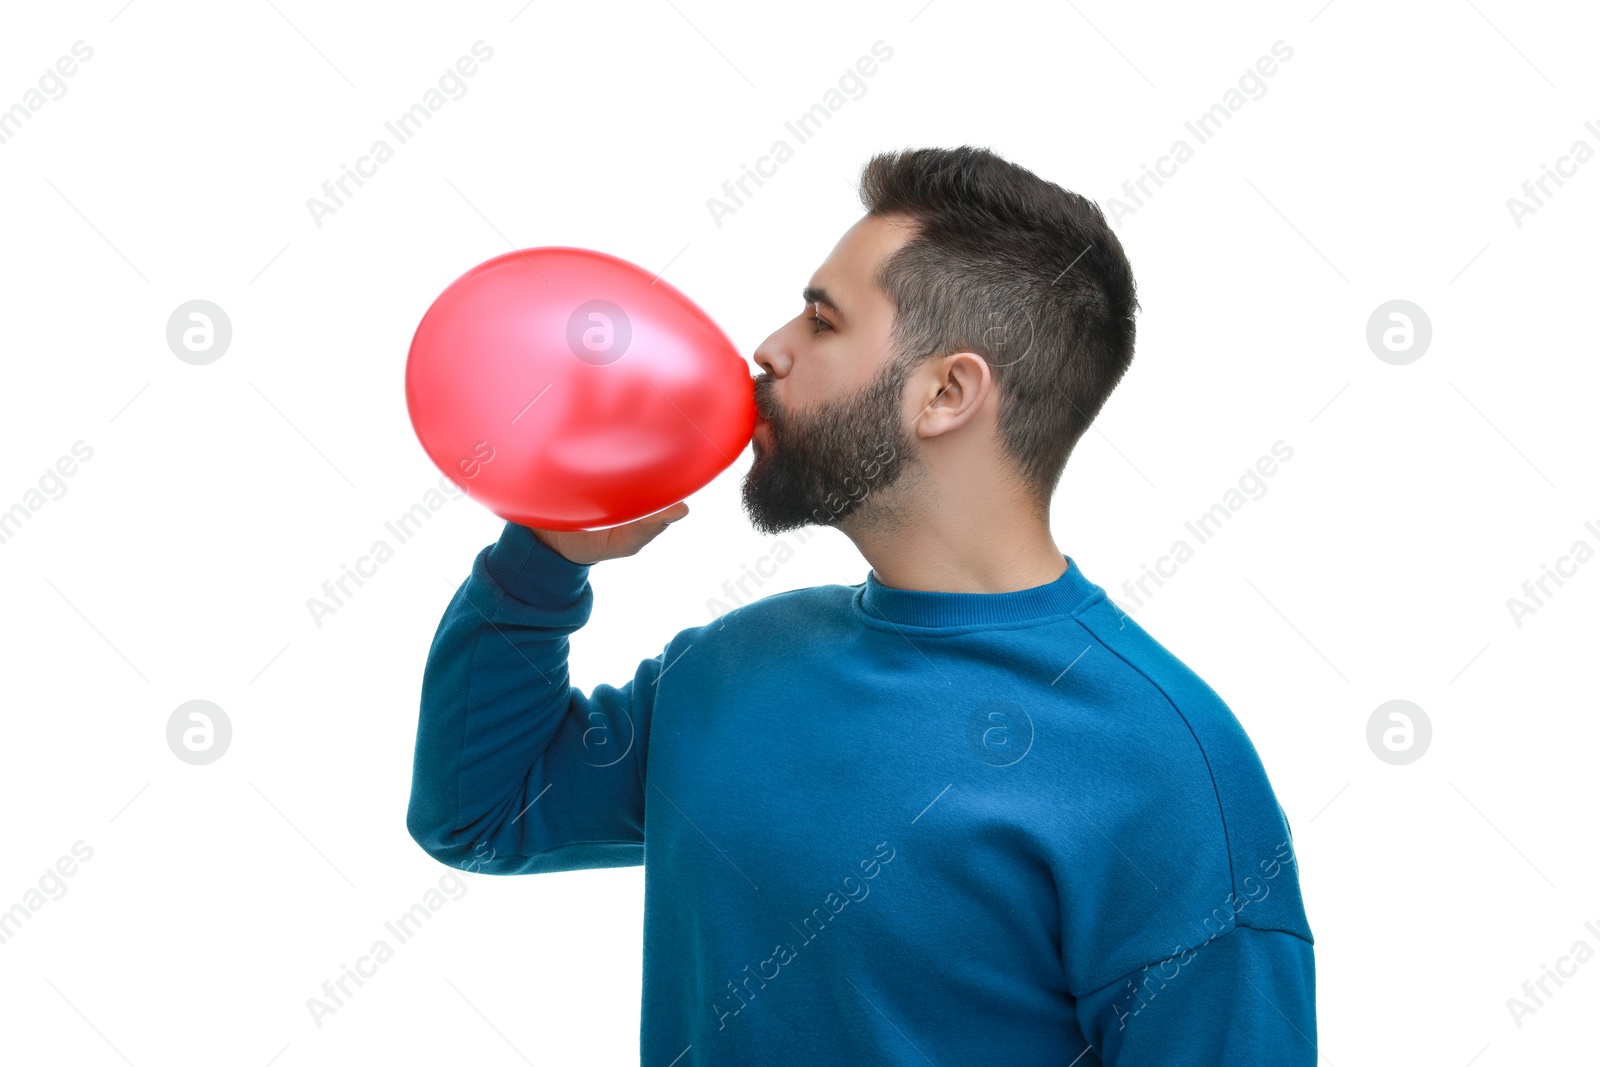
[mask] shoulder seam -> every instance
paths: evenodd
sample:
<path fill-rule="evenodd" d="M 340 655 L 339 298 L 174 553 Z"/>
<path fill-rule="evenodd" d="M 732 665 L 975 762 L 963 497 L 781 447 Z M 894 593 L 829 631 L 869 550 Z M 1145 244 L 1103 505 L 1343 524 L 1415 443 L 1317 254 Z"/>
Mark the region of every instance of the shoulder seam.
<path fill-rule="evenodd" d="M 1310 945 L 1314 945 L 1314 937 L 1308 937 L 1296 930 L 1273 926 L 1262 926 L 1251 923 L 1240 922 L 1236 919 L 1234 928 L 1244 927 L 1259 932 L 1267 933 L 1274 932 L 1286 934 L 1296 938 Z"/>
<path fill-rule="evenodd" d="M 1260 927 L 1237 922 L 1222 932 L 1167 956 L 1144 963 L 1105 981 L 1078 996 L 1086 996 L 1107 988 L 1144 970 L 1181 957 L 1189 953 L 1198 953 L 1217 941 L 1228 936 L 1238 929 L 1248 929 L 1260 933 L 1281 933 L 1314 947 L 1314 942 L 1295 931 Z"/>
<path fill-rule="evenodd" d="M 1100 646 L 1142 677 L 1168 704 L 1184 724 L 1204 761 L 1213 790 L 1213 797 L 1223 832 L 1228 874 L 1229 891 L 1236 898 L 1238 889 L 1235 879 L 1235 865 L 1232 850 L 1232 835 L 1221 799 L 1210 757 L 1188 718 L 1169 693 L 1151 676 L 1105 642 L 1097 632 L 1079 616 L 1088 608 L 1102 601 L 1110 603 L 1109 598 L 1102 592 L 1075 610 L 1072 617 Z"/>

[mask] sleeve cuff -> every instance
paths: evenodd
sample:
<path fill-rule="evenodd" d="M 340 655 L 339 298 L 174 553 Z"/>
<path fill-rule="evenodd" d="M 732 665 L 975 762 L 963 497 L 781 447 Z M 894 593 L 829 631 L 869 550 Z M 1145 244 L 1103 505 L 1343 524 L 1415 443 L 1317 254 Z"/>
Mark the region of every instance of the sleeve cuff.
<path fill-rule="evenodd" d="M 530 528 L 508 520 L 497 542 L 488 549 L 484 560 L 487 573 L 502 590 L 529 604 L 553 607 L 569 605 L 578 599 L 588 579 L 589 565 L 573 563 L 537 537 Z"/>

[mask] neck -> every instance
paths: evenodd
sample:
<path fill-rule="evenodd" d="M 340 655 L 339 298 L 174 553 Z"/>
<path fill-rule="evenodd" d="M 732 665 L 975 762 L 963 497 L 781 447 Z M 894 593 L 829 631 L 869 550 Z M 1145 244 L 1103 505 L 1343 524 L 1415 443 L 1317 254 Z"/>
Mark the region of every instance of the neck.
<path fill-rule="evenodd" d="M 1046 524 L 1029 505 L 1019 500 L 977 499 L 958 506 L 926 507 L 913 511 L 881 497 L 868 515 L 853 515 L 839 526 L 868 560 L 879 583 L 896 589 L 972 593 L 1004 593 L 1033 588 L 1054 582 L 1068 567 Z"/>

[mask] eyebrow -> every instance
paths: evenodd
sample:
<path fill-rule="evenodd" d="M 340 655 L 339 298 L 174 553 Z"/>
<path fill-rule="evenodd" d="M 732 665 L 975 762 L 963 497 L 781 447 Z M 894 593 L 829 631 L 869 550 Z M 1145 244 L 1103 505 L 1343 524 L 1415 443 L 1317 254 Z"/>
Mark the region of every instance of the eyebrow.
<path fill-rule="evenodd" d="M 802 291 L 802 298 L 807 304 L 818 303 L 827 307 L 842 319 L 846 316 L 830 296 L 826 289 L 807 286 Z"/>

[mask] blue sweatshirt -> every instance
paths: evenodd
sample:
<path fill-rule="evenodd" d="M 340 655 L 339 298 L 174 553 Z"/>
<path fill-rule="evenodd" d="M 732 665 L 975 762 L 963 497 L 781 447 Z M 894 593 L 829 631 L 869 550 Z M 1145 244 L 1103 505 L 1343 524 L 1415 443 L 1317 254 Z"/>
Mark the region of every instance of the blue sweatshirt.
<path fill-rule="evenodd" d="M 1069 556 L 1061 578 L 1036 588 L 993 594 L 905 591 L 866 580 L 780 592 L 678 633 L 620 684 L 572 685 L 567 669 L 568 639 L 592 614 L 588 567 L 569 562 L 522 526 L 511 523 L 483 550 L 444 613 L 425 668 L 407 828 L 425 852 L 451 867 L 508 875 L 644 864 L 643 1067 L 781 1064 L 1297 1067 L 1316 1063 L 1313 953 L 1289 828 L 1253 746 L 1220 696 L 1111 602 Z"/>

